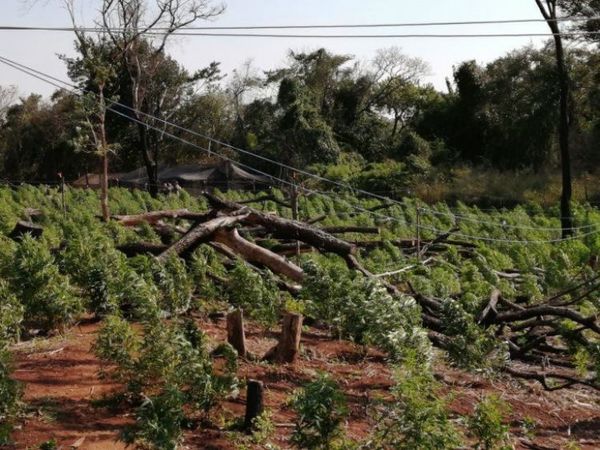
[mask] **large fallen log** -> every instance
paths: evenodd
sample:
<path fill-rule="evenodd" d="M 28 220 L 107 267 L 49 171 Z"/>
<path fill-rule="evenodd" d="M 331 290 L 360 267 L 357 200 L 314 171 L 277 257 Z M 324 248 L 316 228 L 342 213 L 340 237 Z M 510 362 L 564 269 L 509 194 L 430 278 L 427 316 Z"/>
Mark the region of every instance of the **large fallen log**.
<path fill-rule="evenodd" d="M 303 281 L 303 272 L 301 268 L 277 254 L 269 250 L 242 238 L 236 230 L 218 229 L 213 236 L 213 240 L 224 244 L 247 261 L 260 264 L 265 266 L 275 273 L 284 275 L 297 282 Z"/>
<path fill-rule="evenodd" d="M 218 217 L 207 222 L 200 223 L 195 226 L 179 240 L 169 247 L 158 256 L 158 260 L 162 262 L 166 261 L 171 254 L 181 255 L 185 252 L 197 247 L 202 241 L 204 239 L 208 238 L 218 229 L 236 224 L 247 217 L 247 214 L 234 214 L 228 216 Z"/>
<path fill-rule="evenodd" d="M 155 211 L 138 214 L 126 215 L 113 215 L 112 218 L 124 226 L 133 226 L 138 225 L 144 222 L 151 224 L 154 224 L 164 219 L 180 219 L 201 222 L 205 222 L 215 217 L 214 211 L 206 212 L 204 213 L 192 212 L 187 209 L 180 209 L 178 210 L 169 210 Z"/>
<path fill-rule="evenodd" d="M 356 250 L 356 246 L 346 241 L 340 239 L 320 229 L 296 220 L 286 219 L 274 215 L 262 213 L 252 208 L 248 208 L 248 214 L 244 221 L 245 224 L 261 226 L 267 229 L 277 236 L 286 239 L 298 240 L 304 242 L 309 245 L 327 252 L 335 253 L 343 257 L 354 254 Z M 204 193 L 212 207 L 225 211 L 233 211 L 240 210 L 241 206 L 236 203 L 221 199 L 209 193 Z"/>

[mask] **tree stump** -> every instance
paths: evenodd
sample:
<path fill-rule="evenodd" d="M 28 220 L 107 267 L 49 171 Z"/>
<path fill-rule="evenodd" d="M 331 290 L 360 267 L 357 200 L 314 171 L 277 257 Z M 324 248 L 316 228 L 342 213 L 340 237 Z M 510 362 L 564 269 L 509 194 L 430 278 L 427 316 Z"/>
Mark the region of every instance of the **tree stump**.
<path fill-rule="evenodd" d="M 271 361 L 282 363 L 293 363 L 296 361 L 299 351 L 301 336 L 303 317 L 301 314 L 293 313 L 286 313 L 283 318 L 282 331 L 278 344 L 267 353 L 264 358 Z"/>
<path fill-rule="evenodd" d="M 254 426 L 254 419 L 262 414 L 264 407 L 264 386 L 261 381 L 253 380 L 247 380 L 247 389 L 246 408 L 244 426 L 245 432 L 251 432 Z"/>
<path fill-rule="evenodd" d="M 228 313 L 226 318 L 228 343 L 234 347 L 237 351 L 239 356 L 243 358 L 247 356 L 245 333 L 244 326 L 243 312 L 240 308 Z"/>

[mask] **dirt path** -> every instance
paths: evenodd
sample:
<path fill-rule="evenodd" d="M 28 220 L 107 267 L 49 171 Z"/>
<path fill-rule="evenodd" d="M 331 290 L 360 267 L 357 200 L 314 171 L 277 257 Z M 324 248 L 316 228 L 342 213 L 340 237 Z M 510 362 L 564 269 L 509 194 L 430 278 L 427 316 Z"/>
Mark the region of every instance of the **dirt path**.
<path fill-rule="evenodd" d="M 27 415 L 14 434 L 15 449 L 24 449 L 52 439 L 66 448 L 78 443 L 80 449 L 125 449 L 124 445 L 116 440 L 121 429 L 128 421 L 127 418 L 113 414 L 104 409 L 92 407 L 91 400 L 115 389 L 114 385 L 98 379 L 99 362 L 90 351 L 97 328 L 96 324 L 85 323 L 74 328 L 63 338 L 56 338 L 46 341 L 34 341 L 26 343 L 17 350 L 15 378 L 24 383 L 25 391 L 24 400 L 27 410 Z"/>
<path fill-rule="evenodd" d="M 84 323 L 69 332 L 65 337 L 24 343 L 17 347 L 15 378 L 24 383 L 27 414 L 13 435 L 15 444 L 11 449 L 30 449 L 52 438 L 65 450 L 78 443 L 78 449 L 124 449 L 124 445 L 118 441 L 119 431 L 133 419 L 129 415 L 91 406 L 91 401 L 119 387 L 96 377 L 100 364 L 91 351 L 98 324 Z M 509 380 L 492 380 L 436 364 L 436 374 L 446 391 L 455 394 L 451 407 L 455 414 L 469 414 L 482 395 L 496 393 L 512 405 L 511 427 L 518 448 L 562 449 L 571 441 L 583 449 L 600 449 L 600 393 L 585 389 L 570 389 L 554 392 L 543 391 L 536 383 L 522 383 Z M 351 437 L 364 437 L 371 427 L 366 408 L 370 397 L 384 393 L 392 384 L 390 370 L 380 353 L 370 349 L 366 357 L 359 347 L 347 342 L 332 340 L 323 330 L 311 329 L 303 334 L 303 349 L 300 363 L 294 367 L 242 362 L 239 376 L 262 380 L 266 387 L 266 405 L 272 412 L 277 431 L 273 442 L 286 449 L 294 417 L 286 402 L 294 390 L 321 371 L 331 373 L 346 393 L 351 413 L 348 422 L 348 432 Z M 211 413 L 212 425 L 186 434 L 186 448 L 191 449 L 235 449 L 235 434 L 227 431 L 230 424 L 243 415 L 245 400 L 243 394 L 238 398 L 225 400 Z M 256 327 L 248 326 L 248 345 L 251 352 L 263 355 L 275 342 L 275 334 L 265 333 Z M 214 342 L 221 342 L 227 337 L 223 319 L 215 321 L 205 321 L 198 323 Z M 534 436 L 527 436 L 522 427 L 525 418 L 535 423 Z"/>

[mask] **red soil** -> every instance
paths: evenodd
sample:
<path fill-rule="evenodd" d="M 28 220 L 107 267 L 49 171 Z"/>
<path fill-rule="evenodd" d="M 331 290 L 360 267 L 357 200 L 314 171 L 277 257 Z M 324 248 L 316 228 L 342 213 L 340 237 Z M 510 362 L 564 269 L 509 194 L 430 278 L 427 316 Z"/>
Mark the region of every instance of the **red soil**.
<path fill-rule="evenodd" d="M 120 388 L 96 376 L 101 364 L 90 350 L 98 325 L 85 322 L 70 331 L 65 337 L 20 344 L 15 348 L 16 366 L 15 378 L 24 383 L 26 413 L 13 434 L 14 445 L 9 449 L 27 449 L 53 438 L 64 448 L 95 449 L 124 449 L 124 445 L 118 441 L 119 431 L 132 420 L 131 412 L 116 412 L 92 406 L 91 401 Z M 583 449 L 600 449 L 600 393 L 585 388 L 573 388 L 547 393 L 538 384 L 507 379 L 492 380 L 437 364 L 435 373 L 447 392 L 453 392 L 454 399 L 450 406 L 456 415 L 470 413 L 481 396 L 494 392 L 512 405 L 511 426 L 517 448 L 561 449 L 571 440 Z M 347 424 L 348 435 L 356 438 L 365 437 L 372 425 L 366 413 L 369 398 L 386 392 L 393 383 L 389 367 L 385 363 L 383 355 L 371 349 L 364 355 L 362 348 L 348 342 L 333 340 L 323 331 L 312 328 L 303 334 L 301 359 L 295 366 L 241 362 L 239 377 L 263 380 L 266 390 L 266 405 L 272 412 L 276 429 L 275 444 L 287 449 L 288 438 L 293 428 L 294 414 L 286 404 L 290 394 L 320 371 L 329 372 L 339 382 L 347 395 L 351 412 Z M 186 435 L 186 447 L 192 449 L 233 449 L 236 434 L 226 430 L 226 424 L 243 415 L 245 401 L 243 392 L 238 398 L 225 400 L 211 415 L 212 423 Z M 258 327 L 248 327 L 248 347 L 253 354 L 263 354 L 274 344 L 276 335 L 262 332 Z M 217 343 L 226 339 L 225 320 L 199 322 L 202 329 Z M 525 418 L 532 419 L 536 424 L 533 438 L 527 438 L 521 428 Z"/>

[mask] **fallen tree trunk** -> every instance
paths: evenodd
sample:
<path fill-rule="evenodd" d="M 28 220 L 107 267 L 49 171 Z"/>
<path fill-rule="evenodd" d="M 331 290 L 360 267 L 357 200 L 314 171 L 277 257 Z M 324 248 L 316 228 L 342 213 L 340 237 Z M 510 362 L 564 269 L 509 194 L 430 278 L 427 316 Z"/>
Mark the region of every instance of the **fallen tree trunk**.
<path fill-rule="evenodd" d="M 285 259 L 281 256 L 269 250 L 242 238 L 235 229 L 231 230 L 219 229 L 213 235 L 214 240 L 225 245 L 241 256 L 247 261 L 257 263 L 265 266 L 275 273 L 284 275 L 297 282 L 303 281 L 303 272 L 301 268 Z"/>
<path fill-rule="evenodd" d="M 264 227 L 276 235 L 285 239 L 298 240 L 327 252 L 335 253 L 343 257 L 347 255 L 354 254 L 357 247 L 350 243 L 335 237 L 320 229 L 302 222 L 283 218 L 269 214 L 265 214 L 250 208 L 247 208 L 248 214 L 243 223 Z M 240 204 L 221 199 L 209 193 L 204 193 L 211 205 L 216 208 L 225 211 L 236 211 L 242 208 Z"/>
<path fill-rule="evenodd" d="M 219 217 L 197 225 L 193 227 L 190 231 L 159 255 L 158 260 L 162 262 L 166 261 L 170 255 L 174 254 L 179 255 L 196 247 L 205 239 L 209 237 L 217 230 L 221 228 L 233 225 L 239 222 L 248 216 L 239 214 L 238 215 L 234 215 Z"/>
<path fill-rule="evenodd" d="M 164 219 L 181 219 L 201 222 L 205 222 L 215 217 L 215 213 L 213 211 L 202 213 L 192 212 L 187 209 L 180 209 L 178 210 L 171 210 L 155 211 L 138 214 L 128 215 L 113 215 L 112 218 L 125 226 L 133 226 L 138 225 L 144 222 L 151 224 L 156 223 Z"/>
<path fill-rule="evenodd" d="M 36 239 L 41 237 L 44 230 L 42 226 L 35 224 L 31 222 L 19 220 L 9 235 L 10 238 L 16 241 L 20 241 L 27 234 Z"/>

